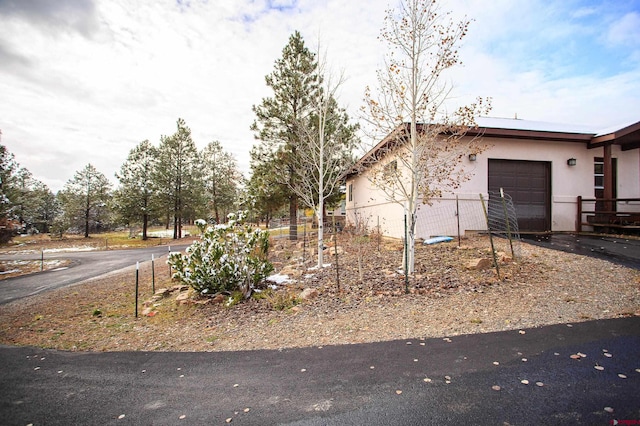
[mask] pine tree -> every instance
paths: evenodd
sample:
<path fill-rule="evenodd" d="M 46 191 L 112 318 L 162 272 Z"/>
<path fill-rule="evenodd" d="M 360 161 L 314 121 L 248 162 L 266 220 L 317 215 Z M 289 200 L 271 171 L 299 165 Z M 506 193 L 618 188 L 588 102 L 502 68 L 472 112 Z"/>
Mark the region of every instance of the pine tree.
<path fill-rule="evenodd" d="M 99 172 L 93 165 L 88 164 L 85 168 L 75 173 L 73 178 L 66 183 L 60 194 L 60 198 L 65 215 L 70 219 L 72 223 L 84 223 L 84 237 L 89 238 L 90 224 L 100 225 L 105 218 L 108 212 L 108 204 L 110 197 L 111 184 L 103 173 Z"/>
<path fill-rule="evenodd" d="M 234 209 L 238 203 L 238 194 L 241 175 L 237 168 L 236 160 L 231 153 L 225 152 L 219 141 L 211 141 L 204 149 L 201 154 L 202 164 L 204 169 L 203 174 L 203 178 L 208 212 L 213 214 L 216 223 L 221 223 L 219 218 L 224 217 Z"/>
<path fill-rule="evenodd" d="M 296 31 L 290 36 L 289 41 L 282 52 L 282 57 L 275 62 L 274 71 L 265 77 L 266 84 L 273 90 L 273 96 L 262 100 L 261 104 L 252 108 L 257 118 L 251 128 L 256 134 L 256 138 L 262 141 L 264 158 L 254 158 L 253 161 L 261 164 L 255 167 L 263 168 L 268 166 L 271 173 L 287 195 L 289 205 L 290 227 L 290 239 L 297 240 L 297 221 L 298 197 L 291 189 L 298 178 L 292 165 L 297 162 L 300 137 L 298 126 L 311 113 L 320 81 L 317 72 L 318 66 L 314 55 L 305 45 L 300 33 Z"/>
<path fill-rule="evenodd" d="M 131 150 L 126 161 L 116 175 L 120 182 L 120 186 L 114 195 L 115 205 L 120 215 L 129 226 L 134 221 L 142 221 L 142 239 L 147 241 L 147 232 L 149 220 L 153 213 L 156 192 L 153 179 L 158 153 L 157 149 L 146 139 Z"/>
<path fill-rule="evenodd" d="M 162 136 L 158 152 L 158 161 L 154 173 L 154 178 L 163 207 L 168 217 L 173 216 L 173 239 L 182 238 L 182 225 L 184 220 L 197 211 L 200 202 L 199 198 L 202 192 L 200 181 L 200 172 L 198 162 L 199 155 L 196 147 L 191 137 L 191 130 L 180 117 L 177 121 L 177 131 L 171 136 Z"/>

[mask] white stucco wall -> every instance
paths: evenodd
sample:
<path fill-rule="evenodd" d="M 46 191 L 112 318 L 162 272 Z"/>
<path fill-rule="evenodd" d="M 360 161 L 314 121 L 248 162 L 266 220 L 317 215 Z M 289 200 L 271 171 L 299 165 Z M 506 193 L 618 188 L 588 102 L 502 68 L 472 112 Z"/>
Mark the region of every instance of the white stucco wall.
<path fill-rule="evenodd" d="M 585 143 L 522 140 L 514 139 L 486 138 L 482 141 L 490 147 L 478 155 L 475 163 L 464 158 L 462 166 L 474 176 L 453 193 L 445 194 L 442 198 L 433 202 L 431 206 L 419 205 L 416 237 L 425 238 L 437 235 L 457 235 L 458 218 L 460 222 L 461 231 L 486 229 L 478 194 L 488 195 L 488 159 L 543 161 L 551 163 L 551 213 L 552 231 L 575 231 L 577 218 L 577 197 L 594 198 L 594 157 L 603 157 L 603 148 L 587 149 Z M 352 190 L 347 195 L 347 220 L 353 221 L 356 214 L 367 219 L 370 227 L 375 227 L 379 221 L 381 230 L 384 234 L 400 238 L 403 234 L 404 213 L 401 205 L 388 202 L 381 191 L 374 188 L 365 173 L 347 180 L 347 189 L 351 185 Z M 612 147 L 612 156 L 617 159 L 617 198 L 640 198 L 640 150 L 621 151 L 617 145 Z M 568 158 L 576 158 L 577 166 L 567 166 Z M 620 205 L 618 210 L 625 211 L 625 205 Z M 456 194 L 458 198 L 458 207 L 456 207 Z"/>

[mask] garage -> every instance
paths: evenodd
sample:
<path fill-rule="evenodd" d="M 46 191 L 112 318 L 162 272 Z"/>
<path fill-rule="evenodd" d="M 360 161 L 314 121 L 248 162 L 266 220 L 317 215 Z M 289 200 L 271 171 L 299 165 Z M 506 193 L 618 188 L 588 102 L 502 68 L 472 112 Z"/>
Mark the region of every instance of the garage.
<path fill-rule="evenodd" d="M 512 197 L 518 220 L 519 232 L 542 232 L 551 230 L 551 162 L 490 159 L 488 163 L 488 189 L 490 193 L 499 193 L 501 188 Z"/>

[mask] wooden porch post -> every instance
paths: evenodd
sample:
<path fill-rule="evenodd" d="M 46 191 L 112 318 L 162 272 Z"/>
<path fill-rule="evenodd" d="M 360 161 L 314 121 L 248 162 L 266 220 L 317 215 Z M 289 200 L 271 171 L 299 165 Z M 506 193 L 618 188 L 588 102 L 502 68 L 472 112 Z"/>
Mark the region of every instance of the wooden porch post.
<path fill-rule="evenodd" d="M 613 198 L 613 181 L 612 158 L 612 149 L 611 144 L 607 144 L 603 146 L 604 150 L 604 166 L 603 164 L 604 183 L 603 198 L 609 200 Z M 613 211 L 613 205 L 611 201 L 605 201 L 604 206 L 605 211 Z"/>

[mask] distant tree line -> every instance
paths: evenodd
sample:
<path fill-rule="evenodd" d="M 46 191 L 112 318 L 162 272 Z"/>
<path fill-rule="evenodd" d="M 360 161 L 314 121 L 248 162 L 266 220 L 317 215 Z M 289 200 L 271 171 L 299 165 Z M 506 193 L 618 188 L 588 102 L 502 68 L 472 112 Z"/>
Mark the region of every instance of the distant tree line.
<path fill-rule="evenodd" d="M 114 189 L 108 178 L 91 164 L 77 171 L 56 195 L 15 161 L 14 156 L 1 145 L 0 184 L 0 225 L 9 238 L 14 232 L 49 232 L 60 235 L 70 231 L 88 235 L 118 227 L 141 228 L 142 239 L 148 239 L 148 226 L 159 225 L 172 230 L 174 240 L 183 237 L 182 226 L 203 218 L 212 223 L 226 222 L 227 215 L 240 209 L 247 211 L 251 221 L 268 223 L 273 217 L 290 216 L 290 238 L 296 239 L 298 211 L 303 208 L 311 209 L 316 216 L 319 230 L 319 246 L 322 246 L 322 221 L 326 207 L 336 207 L 343 198 L 340 188 L 341 174 L 354 160 L 352 153 L 356 145 L 358 126 L 350 123 L 349 118 L 334 96 L 343 79 L 334 80 L 316 54 L 307 48 L 300 33 L 296 31 L 290 37 L 280 59 L 276 60 L 273 72 L 264 78 L 273 95 L 252 108 L 257 118 L 251 127 L 258 142 L 251 151 L 251 178 L 245 181 L 232 154 L 226 152 L 219 141 L 212 141 L 199 152 L 184 119 L 177 119 L 175 134 L 161 136 L 157 146 L 145 139 L 132 149 L 116 175 L 119 184 Z"/>
<path fill-rule="evenodd" d="M 85 238 L 94 233 L 121 227 L 142 228 L 142 239 L 148 239 L 148 226 L 163 225 L 167 229 L 173 229 L 173 238 L 182 238 L 182 224 L 189 224 L 199 217 L 217 223 L 224 220 L 229 213 L 237 210 L 243 197 L 243 179 L 233 155 L 225 151 L 219 141 L 212 141 L 203 150 L 198 151 L 184 120 L 178 118 L 176 132 L 169 136 L 161 136 L 157 147 L 146 139 L 134 147 L 116 175 L 119 185 L 114 189 L 108 178 L 91 164 L 76 172 L 56 195 L 43 183 L 32 176 L 30 172 L 19 164 L 5 146 L 0 145 L 0 226 L 1 242 L 7 242 L 15 233 L 40 232 L 62 235 L 66 232 L 84 233 Z"/>

